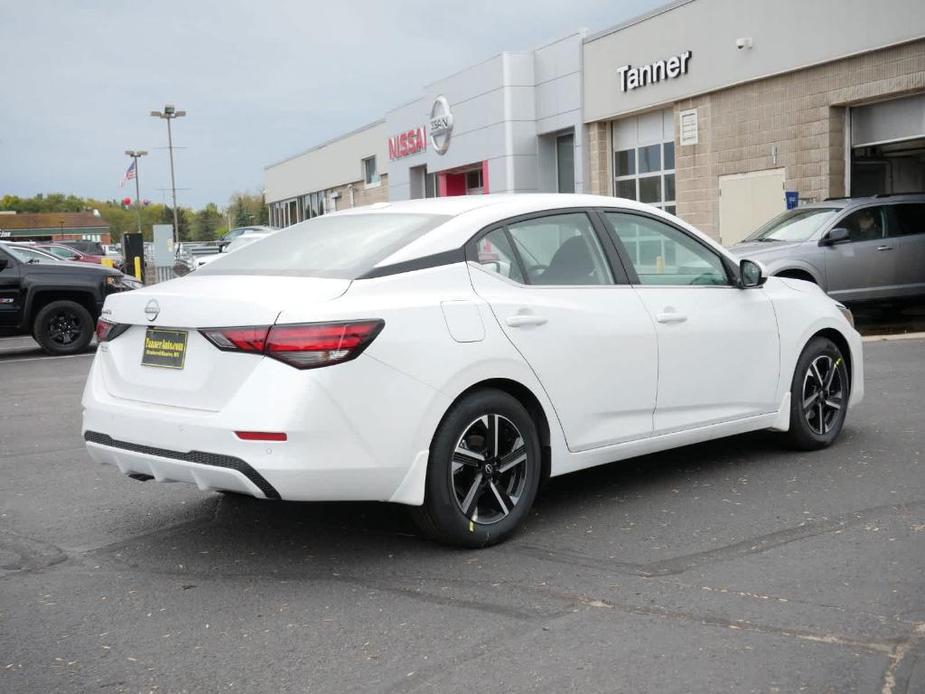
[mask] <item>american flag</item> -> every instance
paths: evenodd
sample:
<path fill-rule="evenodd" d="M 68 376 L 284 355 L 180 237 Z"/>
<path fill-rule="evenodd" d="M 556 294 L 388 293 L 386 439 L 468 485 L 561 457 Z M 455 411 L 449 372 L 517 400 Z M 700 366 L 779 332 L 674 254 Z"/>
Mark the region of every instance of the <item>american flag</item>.
<path fill-rule="evenodd" d="M 124 187 L 125 184 L 136 177 L 136 160 L 133 159 L 132 163 L 131 163 L 121 180 L 120 187 Z"/>

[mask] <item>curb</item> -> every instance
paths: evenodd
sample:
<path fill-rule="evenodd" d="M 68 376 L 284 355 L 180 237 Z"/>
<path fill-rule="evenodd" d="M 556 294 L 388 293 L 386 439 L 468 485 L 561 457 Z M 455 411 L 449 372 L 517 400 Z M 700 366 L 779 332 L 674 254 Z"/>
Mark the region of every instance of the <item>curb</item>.
<path fill-rule="evenodd" d="M 862 336 L 862 341 L 865 342 L 894 341 L 920 339 L 925 339 L 925 332 L 914 332 L 910 333 L 902 333 L 879 335 Z"/>

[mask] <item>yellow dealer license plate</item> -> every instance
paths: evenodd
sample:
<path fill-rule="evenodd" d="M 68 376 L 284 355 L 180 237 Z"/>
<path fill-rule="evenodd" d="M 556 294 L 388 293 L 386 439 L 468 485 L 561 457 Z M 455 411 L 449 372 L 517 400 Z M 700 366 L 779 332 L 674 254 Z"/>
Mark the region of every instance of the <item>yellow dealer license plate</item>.
<path fill-rule="evenodd" d="M 148 328 L 146 332 L 142 360 L 142 365 L 176 369 L 183 369 L 187 345 L 188 331 L 156 328 Z"/>

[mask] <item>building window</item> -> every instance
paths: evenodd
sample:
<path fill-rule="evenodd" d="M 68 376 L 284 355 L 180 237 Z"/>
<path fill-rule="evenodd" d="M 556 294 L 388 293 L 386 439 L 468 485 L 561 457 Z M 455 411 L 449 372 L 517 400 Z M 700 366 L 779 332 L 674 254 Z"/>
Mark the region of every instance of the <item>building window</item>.
<path fill-rule="evenodd" d="M 377 168 L 376 156 L 372 156 L 362 160 L 364 177 L 364 181 L 367 187 L 376 186 L 380 185 L 380 177 Z"/>
<path fill-rule="evenodd" d="M 482 171 L 481 169 L 477 169 L 466 172 L 466 194 L 481 194 L 483 188 Z"/>
<path fill-rule="evenodd" d="M 653 205 L 672 214 L 676 212 L 675 171 L 675 152 L 673 114 L 671 110 L 618 120 L 613 123 L 613 140 L 614 144 L 613 163 L 614 180 L 613 189 L 615 195 Z"/>
<path fill-rule="evenodd" d="M 304 211 L 304 219 L 306 220 L 325 214 L 325 194 L 323 190 L 306 195 L 302 197 L 302 203 Z"/>
<path fill-rule="evenodd" d="M 616 196 L 635 200 L 661 208 L 673 214 L 675 210 L 675 183 L 674 142 L 666 142 L 617 151 L 614 154 L 614 192 Z"/>
<path fill-rule="evenodd" d="M 557 189 L 559 193 L 575 193 L 574 146 L 574 134 L 560 135 L 556 140 L 557 166 Z"/>
<path fill-rule="evenodd" d="M 425 186 L 425 198 L 434 198 L 438 197 L 437 175 L 434 173 L 427 173 L 424 180 Z"/>

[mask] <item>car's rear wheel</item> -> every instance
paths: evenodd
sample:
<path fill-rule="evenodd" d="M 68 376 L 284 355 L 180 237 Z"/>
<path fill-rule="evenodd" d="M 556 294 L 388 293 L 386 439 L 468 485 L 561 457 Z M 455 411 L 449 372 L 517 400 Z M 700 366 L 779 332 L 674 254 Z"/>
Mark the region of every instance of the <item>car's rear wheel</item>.
<path fill-rule="evenodd" d="M 814 450 L 828 446 L 837 438 L 844 424 L 850 392 L 848 373 L 844 357 L 836 344 L 827 338 L 817 337 L 808 343 L 797 363 L 791 386 L 791 414 L 789 440 L 794 447 L 801 450 Z"/>
<path fill-rule="evenodd" d="M 467 547 L 482 547 L 502 541 L 512 534 L 525 519 L 536 496 L 541 473 L 541 450 L 536 426 L 528 412 L 518 400 L 503 391 L 487 389 L 472 393 L 454 405 L 440 424 L 431 444 L 424 505 L 415 511 L 416 522 L 427 535 L 439 541 Z"/>
<path fill-rule="evenodd" d="M 38 312 L 33 323 L 33 336 L 46 352 L 53 355 L 67 355 L 81 352 L 87 348 L 94 334 L 94 323 L 89 311 L 83 306 L 70 300 L 60 300 L 49 303 Z"/>

